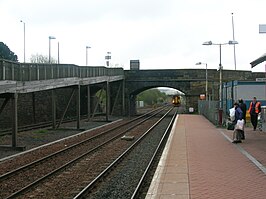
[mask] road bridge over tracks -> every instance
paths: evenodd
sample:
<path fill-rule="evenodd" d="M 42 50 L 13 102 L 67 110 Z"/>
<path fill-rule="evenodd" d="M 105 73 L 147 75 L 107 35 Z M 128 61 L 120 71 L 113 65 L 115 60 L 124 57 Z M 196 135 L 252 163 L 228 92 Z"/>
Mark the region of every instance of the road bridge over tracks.
<path fill-rule="evenodd" d="M 135 104 L 136 96 L 141 92 L 148 89 L 158 87 L 167 87 L 176 89 L 184 93 L 184 97 L 186 102 L 186 111 L 189 107 L 193 107 L 197 112 L 198 102 L 199 98 L 201 94 L 205 94 L 206 82 L 206 69 L 164 69 L 160 70 L 131 70 L 125 71 L 126 93 L 129 109 L 132 115 L 136 109 Z M 226 82 L 234 80 L 256 80 L 256 78 L 260 78 L 265 77 L 265 73 L 257 72 L 246 71 L 236 70 L 222 70 L 222 82 Z M 219 100 L 220 71 L 213 69 L 208 69 L 207 71 L 208 79 L 207 77 L 208 85 L 208 94 L 211 100 Z"/>

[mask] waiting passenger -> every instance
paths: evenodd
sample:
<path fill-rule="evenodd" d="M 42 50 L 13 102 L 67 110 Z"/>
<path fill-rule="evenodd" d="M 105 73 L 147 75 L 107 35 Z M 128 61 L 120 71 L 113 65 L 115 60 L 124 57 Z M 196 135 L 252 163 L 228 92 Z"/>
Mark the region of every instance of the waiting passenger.
<path fill-rule="evenodd" d="M 237 102 L 234 103 L 235 113 L 235 120 L 233 122 L 235 125 L 235 127 L 233 135 L 233 143 L 239 143 L 243 142 L 241 140 L 241 133 L 239 129 L 237 127 L 236 129 L 237 123 L 238 121 L 243 119 L 243 113 Z"/>
<path fill-rule="evenodd" d="M 250 104 L 248 111 L 250 113 L 251 121 L 251 122 L 253 126 L 253 130 L 255 131 L 257 127 L 258 121 L 258 115 L 261 111 L 261 103 L 257 101 L 256 97 L 253 97 L 253 99 L 251 103 Z"/>

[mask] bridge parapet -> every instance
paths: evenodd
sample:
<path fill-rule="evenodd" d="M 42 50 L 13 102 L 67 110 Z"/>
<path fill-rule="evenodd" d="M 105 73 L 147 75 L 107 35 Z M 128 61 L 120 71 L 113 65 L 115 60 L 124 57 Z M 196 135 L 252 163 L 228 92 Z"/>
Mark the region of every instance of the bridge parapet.
<path fill-rule="evenodd" d="M 201 80 L 205 80 L 206 78 L 206 69 L 162 69 L 158 70 L 127 70 L 125 71 L 125 75 L 127 80 L 134 80 L 136 81 L 160 79 L 161 80 L 171 81 L 190 80 L 194 81 Z M 235 80 L 255 80 L 256 77 L 264 77 L 266 73 L 260 72 L 256 72 L 240 70 L 224 70 L 222 71 L 223 81 L 225 82 Z M 208 69 L 208 81 L 215 82 L 219 82 L 219 78 L 220 72 L 215 69 Z"/>
<path fill-rule="evenodd" d="M 103 76 L 113 76 L 124 75 L 124 71 L 123 68 L 107 68 L 103 66 L 79 66 L 71 64 L 48 64 L 26 63 L 21 63 L 0 59 L 0 80 L 27 81 L 45 80 L 52 79 L 67 78 L 74 77 L 83 78 Z"/>

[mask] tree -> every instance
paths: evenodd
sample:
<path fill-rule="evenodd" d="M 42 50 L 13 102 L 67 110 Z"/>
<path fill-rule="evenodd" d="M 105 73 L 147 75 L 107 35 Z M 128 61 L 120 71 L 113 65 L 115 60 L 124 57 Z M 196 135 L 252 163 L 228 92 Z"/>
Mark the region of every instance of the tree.
<path fill-rule="evenodd" d="M 2 42 L 0 42 L 0 58 L 3 59 L 9 60 L 12 61 L 16 61 L 17 63 L 18 59 L 18 58 L 16 54 L 10 50 L 8 46 Z"/>
<path fill-rule="evenodd" d="M 36 53 L 38 54 L 33 55 L 35 54 L 31 55 L 30 62 L 33 63 L 49 63 L 49 59 L 48 56 L 46 56 Z M 51 63 L 57 63 L 57 61 L 53 58 L 51 58 Z"/>
<path fill-rule="evenodd" d="M 140 101 L 145 101 L 143 102 L 147 105 L 151 105 L 159 103 L 161 103 L 167 99 L 167 95 L 159 90 L 157 89 L 151 89 L 147 90 L 141 93 L 137 96 L 137 100 Z"/>

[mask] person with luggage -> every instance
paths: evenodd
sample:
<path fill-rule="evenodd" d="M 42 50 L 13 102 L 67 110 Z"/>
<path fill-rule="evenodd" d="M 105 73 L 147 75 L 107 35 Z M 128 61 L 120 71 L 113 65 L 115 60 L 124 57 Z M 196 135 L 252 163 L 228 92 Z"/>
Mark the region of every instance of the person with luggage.
<path fill-rule="evenodd" d="M 247 107 L 243 100 L 243 99 L 240 98 L 239 101 L 239 106 L 243 113 L 243 118 L 245 124 L 246 122 L 246 113 Z M 244 140 L 245 140 L 245 136 L 244 127 L 243 130 L 240 130 L 241 135 L 241 139 Z"/>
<path fill-rule="evenodd" d="M 238 120 L 242 120 L 243 118 L 243 113 L 237 102 L 234 103 L 235 113 L 235 120 L 233 122 L 235 125 L 235 127 L 233 135 L 233 142 L 231 143 L 239 143 L 243 142 L 241 140 L 241 134 L 239 128 L 237 128 L 237 126 Z"/>
<path fill-rule="evenodd" d="M 261 111 L 261 103 L 257 101 L 256 97 L 253 97 L 253 99 L 251 103 L 250 104 L 248 111 L 250 113 L 251 121 L 251 122 L 253 126 L 253 130 L 255 131 L 257 127 L 258 121 L 258 116 Z"/>

